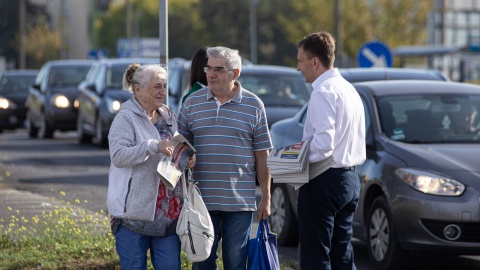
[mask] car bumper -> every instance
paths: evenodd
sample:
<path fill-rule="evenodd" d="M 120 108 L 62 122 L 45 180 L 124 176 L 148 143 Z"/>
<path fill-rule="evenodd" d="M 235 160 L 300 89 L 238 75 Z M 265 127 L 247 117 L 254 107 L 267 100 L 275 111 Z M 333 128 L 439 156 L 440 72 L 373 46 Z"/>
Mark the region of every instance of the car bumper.
<path fill-rule="evenodd" d="M 441 252 L 461 254 L 480 254 L 480 207 L 479 200 L 480 196 L 479 192 L 469 187 L 461 197 L 448 197 L 422 194 L 405 185 L 399 188 L 396 196 L 391 202 L 391 209 L 394 214 L 394 224 L 396 225 L 397 237 L 402 248 L 413 251 L 430 252 Z M 450 235 L 446 232 L 450 229 L 458 230 L 458 234 Z"/>
<path fill-rule="evenodd" d="M 23 110 L 6 110 L 0 109 L 0 129 L 14 129 L 19 128 L 24 126 L 24 124 L 26 116 L 26 112 L 23 108 Z"/>
<path fill-rule="evenodd" d="M 76 109 L 66 109 L 56 108 L 52 108 L 46 111 L 47 121 L 51 128 L 61 130 L 61 131 L 76 130 L 76 124 L 78 112 Z"/>

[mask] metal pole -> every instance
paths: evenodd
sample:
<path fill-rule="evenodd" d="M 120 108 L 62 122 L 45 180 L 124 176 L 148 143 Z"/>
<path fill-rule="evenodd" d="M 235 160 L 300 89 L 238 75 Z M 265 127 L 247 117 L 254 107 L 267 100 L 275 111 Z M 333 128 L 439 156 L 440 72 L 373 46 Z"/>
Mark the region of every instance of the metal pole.
<path fill-rule="evenodd" d="M 132 34 L 131 24 L 132 18 L 132 9 L 131 2 L 130 0 L 126 0 L 126 37 L 127 39 L 131 38 Z"/>
<path fill-rule="evenodd" d="M 160 52 L 160 64 L 162 64 L 168 72 L 168 0 L 159 0 L 159 30 Z M 169 94 L 167 90 L 166 104 L 168 107 L 169 99 L 168 94 L 169 96 Z"/>
<path fill-rule="evenodd" d="M 20 8 L 19 6 L 20 12 L 19 20 L 20 32 L 20 56 L 19 54 L 20 60 L 19 58 L 20 69 L 25 69 L 26 67 L 26 55 L 25 48 L 26 32 L 25 28 L 26 26 L 25 22 L 26 16 L 26 7 L 25 0 L 20 0 L 19 5 L 20 3 Z"/>
<path fill-rule="evenodd" d="M 68 27 L 67 23 L 68 19 L 68 11 L 67 2 L 66 0 L 62 0 L 61 5 L 61 10 L 62 8 L 61 15 L 61 21 L 62 36 L 61 41 L 62 39 L 61 50 L 61 59 L 67 59 L 68 57 Z"/>
<path fill-rule="evenodd" d="M 250 60 L 255 64 L 257 64 L 257 35 L 257 24 L 256 7 L 258 3 L 258 0 L 251 0 L 250 13 L 250 55 L 251 59 Z"/>
<path fill-rule="evenodd" d="M 336 54 L 338 58 L 338 61 L 339 67 L 343 67 L 343 59 L 341 38 L 340 34 L 341 30 L 341 15 L 340 0 L 335 0 L 334 15 L 335 13 L 335 24 L 334 28 L 335 28 L 336 49 Z"/>

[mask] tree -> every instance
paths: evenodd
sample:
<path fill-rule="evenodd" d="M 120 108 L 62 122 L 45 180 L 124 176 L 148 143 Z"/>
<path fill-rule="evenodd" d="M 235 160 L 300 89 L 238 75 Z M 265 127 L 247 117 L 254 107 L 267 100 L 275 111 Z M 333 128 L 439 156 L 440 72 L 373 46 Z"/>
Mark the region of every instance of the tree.
<path fill-rule="evenodd" d="M 126 7 L 125 2 L 120 2 L 115 4 L 111 4 L 108 12 L 105 16 L 101 16 L 95 19 L 95 30 L 98 35 L 98 44 L 95 44 L 99 47 L 107 48 L 111 56 L 114 57 L 116 52 L 117 40 L 120 38 L 126 38 Z M 139 37 L 159 37 L 159 32 L 158 13 L 159 9 L 158 0 L 150 0 L 146 1 L 136 0 L 131 0 L 132 11 L 133 9 L 132 15 L 135 26 L 132 32 Z"/>
<path fill-rule="evenodd" d="M 341 5 L 342 14 L 341 19 L 341 34 L 340 39 L 344 53 L 351 59 L 355 59 L 358 49 L 366 42 L 373 40 L 380 40 L 392 48 L 404 45 L 425 44 L 427 15 L 433 9 L 433 0 L 418 1 L 414 0 L 376 0 L 372 1 L 360 0 L 339 0 Z M 290 5 L 292 12 L 279 14 L 279 22 L 287 33 L 290 42 L 297 42 L 304 36 L 317 31 L 324 30 L 334 33 L 334 23 L 333 1 L 327 0 L 305 0 L 301 1 L 289 0 L 285 4 Z M 286 62 L 295 61 L 291 59 Z"/>
<path fill-rule="evenodd" d="M 19 7 L 20 9 L 19 1 L 0 1 L 0 55 L 6 58 L 7 62 L 12 63 L 15 68 L 19 66 L 19 24 Z M 44 6 L 35 5 L 27 1 L 26 4 L 26 18 L 27 16 L 26 26 L 27 30 L 36 27 L 39 22 L 36 18 L 43 17 L 43 21 L 50 19 Z M 30 58 L 32 56 L 27 54 L 26 61 L 27 59 L 27 67 L 34 68 L 37 66 L 31 64 L 37 61 Z M 27 44 L 33 42 L 27 40 Z M 33 40 L 34 44 L 37 40 Z"/>
<path fill-rule="evenodd" d="M 238 49 L 243 57 L 250 58 L 249 12 L 251 0 L 169 0 L 169 56 L 189 59 L 198 47 L 219 45 Z M 385 43 L 392 48 L 403 45 L 425 44 L 427 13 L 433 8 L 433 0 L 339 0 L 341 8 L 340 47 L 337 52 L 348 57 L 353 62 L 360 47 L 366 42 L 376 39 Z M 304 37 L 314 32 L 324 30 L 335 33 L 334 0 L 259 0 L 257 8 L 258 63 L 296 66 L 296 44 Z M 126 13 L 124 0 L 111 5 L 107 15 L 97 19 L 95 24 L 99 34 L 99 47 L 107 47 L 112 52 L 116 51 L 117 38 L 125 37 Z M 158 37 L 158 0 L 130 0 L 136 17 L 139 37 Z"/>
<path fill-rule="evenodd" d="M 27 30 L 26 42 L 27 66 L 33 68 L 39 68 L 47 61 L 51 60 L 58 59 L 60 55 L 61 40 L 60 36 L 60 32 L 58 29 L 53 31 L 49 29 L 45 18 L 40 16 L 36 25 L 32 27 Z M 16 37 L 17 43 L 19 43 L 19 36 Z"/>

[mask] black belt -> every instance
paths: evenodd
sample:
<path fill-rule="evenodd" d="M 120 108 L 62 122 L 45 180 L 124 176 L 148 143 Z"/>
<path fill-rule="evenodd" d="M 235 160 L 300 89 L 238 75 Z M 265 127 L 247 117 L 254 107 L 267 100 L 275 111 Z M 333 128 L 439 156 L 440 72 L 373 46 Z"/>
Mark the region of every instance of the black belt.
<path fill-rule="evenodd" d="M 355 166 L 352 166 L 348 167 L 334 168 L 333 167 L 329 169 L 347 170 L 354 171 L 355 171 Z"/>

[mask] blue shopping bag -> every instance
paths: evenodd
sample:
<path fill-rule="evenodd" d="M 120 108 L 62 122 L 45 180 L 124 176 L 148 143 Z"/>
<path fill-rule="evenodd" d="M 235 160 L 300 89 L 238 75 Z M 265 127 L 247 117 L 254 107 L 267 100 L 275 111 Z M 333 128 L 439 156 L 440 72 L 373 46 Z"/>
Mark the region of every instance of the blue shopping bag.
<path fill-rule="evenodd" d="M 268 221 L 267 219 L 261 220 L 259 224 L 256 238 L 249 240 L 248 247 L 248 255 L 247 270 L 280 270 L 280 266 L 278 257 L 277 244 L 276 234 L 274 234 L 269 231 Z"/>

